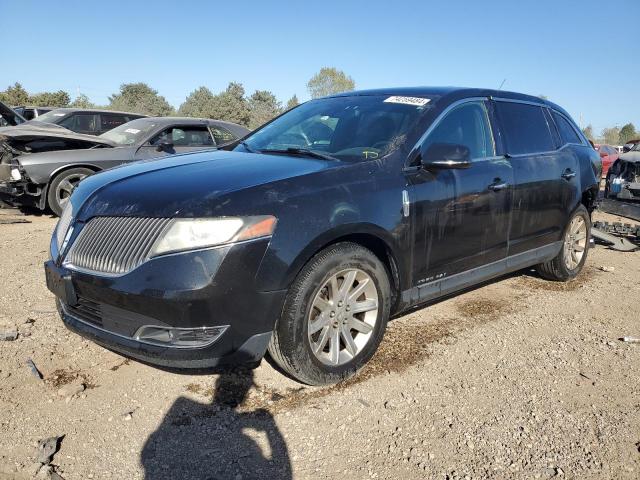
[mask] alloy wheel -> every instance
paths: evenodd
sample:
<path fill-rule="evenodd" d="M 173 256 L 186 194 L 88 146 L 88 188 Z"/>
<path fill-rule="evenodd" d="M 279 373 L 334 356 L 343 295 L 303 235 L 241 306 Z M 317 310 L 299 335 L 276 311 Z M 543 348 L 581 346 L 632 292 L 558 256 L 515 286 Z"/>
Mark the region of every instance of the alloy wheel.
<path fill-rule="evenodd" d="M 377 288 L 371 277 L 361 269 L 347 269 L 332 275 L 316 292 L 308 317 L 308 336 L 311 349 L 316 358 L 326 365 L 339 366 L 348 362 L 361 352 L 371 339 L 378 316 L 379 301 Z"/>
<path fill-rule="evenodd" d="M 63 210 L 65 207 L 73 191 L 79 182 L 87 176 L 86 174 L 76 173 L 78 174 L 72 174 L 65 176 L 63 180 L 58 184 L 55 192 L 58 203 Z"/>
<path fill-rule="evenodd" d="M 577 215 L 572 220 L 565 236 L 564 247 L 564 256 L 565 266 L 570 270 L 574 270 L 580 263 L 584 255 L 587 245 L 587 226 L 583 216 Z"/>

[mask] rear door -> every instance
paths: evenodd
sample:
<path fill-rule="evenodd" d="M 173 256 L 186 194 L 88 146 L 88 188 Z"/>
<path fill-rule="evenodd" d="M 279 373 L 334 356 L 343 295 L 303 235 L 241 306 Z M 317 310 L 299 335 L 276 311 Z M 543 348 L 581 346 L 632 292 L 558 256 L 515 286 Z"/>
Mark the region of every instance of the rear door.
<path fill-rule="evenodd" d="M 575 206 L 578 195 L 577 175 L 578 169 L 576 156 L 572 149 L 561 143 L 546 106 L 539 104 L 508 99 L 495 99 L 495 108 L 504 137 L 504 149 L 513 169 L 515 183 L 512 224 L 509 243 L 509 255 L 515 255 L 548 245 L 560 240 L 569 217 Z"/>
<path fill-rule="evenodd" d="M 449 107 L 427 132 L 422 149 L 426 150 L 430 144 L 438 143 L 462 145 L 468 147 L 471 154 L 471 167 L 464 169 L 445 169 L 429 171 L 419 167 L 406 177 L 411 186 L 410 196 L 414 242 L 413 260 L 416 285 L 422 285 L 488 264 L 506 259 L 512 201 L 513 175 L 510 163 L 505 158 L 496 155 L 495 141 L 489 116 L 488 103 L 485 99 L 470 99 Z"/>
<path fill-rule="evenodd" d="M 136 155 L 137 159 L 152 158 L 188 152 L 215 148 L 216 145 L 210 132 L 206 125 L 178 125 L 169 127 L 154 136 L 139 149 Z M 163 143 L 167 148 L 162 147 Z"/>

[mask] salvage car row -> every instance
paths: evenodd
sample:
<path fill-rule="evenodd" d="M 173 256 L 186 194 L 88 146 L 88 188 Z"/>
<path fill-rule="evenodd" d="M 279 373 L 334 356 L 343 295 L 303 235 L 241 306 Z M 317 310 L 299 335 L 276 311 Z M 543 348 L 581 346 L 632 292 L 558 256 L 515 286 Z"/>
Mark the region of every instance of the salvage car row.
<path fill-rule="evenodd" d="M 0 199 L 15 205 L 36 207 L 42 210 L 49 207 L 56 215 L 60 215 L 72 191 L 82 179 L 92 174 L 124 163 L 199 150 L 212 149 L 241 138 L 249 132 L 246 128 L 232 123 L 206 119 L 167 117 L 149 117 L 123 112 L 109 112 L 89 110 L 58 109 L 44 114 L 34 120 L 22 123 L 17 126 L 0 128 Z M 91 125 L 101 125 L 107 130 L 98 136 L 75 132 Z M 11 118 L 11 113 L 4 113 L 3 118 Z M 55 123 L 42 122 L 43 118 Z"/>

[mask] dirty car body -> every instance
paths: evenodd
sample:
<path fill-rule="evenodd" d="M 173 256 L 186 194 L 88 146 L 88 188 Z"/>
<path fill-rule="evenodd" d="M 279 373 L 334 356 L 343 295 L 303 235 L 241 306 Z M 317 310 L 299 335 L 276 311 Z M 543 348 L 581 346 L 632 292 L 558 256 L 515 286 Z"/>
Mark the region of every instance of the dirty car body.
<path fill-rule="evenodd" d="M 45 265 L 49 287 L 57 296 L 61 318 L 70 329 L 116 351 L 154 364 L 177 367 L 204 367 L 260 361 L 267 349 L 291 375 L 307 383 L 331 383 L 352 374 L 373 354 L 369 343 L 381 340 L 380 323 L 394 315 L 482 281 L 555 258 L 562 252 L 569 221 L 579 212 L 593 209 L 600 167 L 599 157 L 564 110 L 545 100 L 514 93 L 454 88 L 409 88 L 354 92 L 307 102 L 267 124 L 227 151 L 196 153 L 116 168 L 83 181 L 73 194 L 51 240 L 51 260 Z M 530 107 L 545 132 L 525 150 L 526 139 L 511 137 L 511 108 Z M 358 278 L 353 310 L 324 296 L 349 288 L 352 276 Z M 288 332 L 303 340 L 289 342 L 293 358 L 308 358 L 308 369 L 283 361 L 278 353 Z M 350 337 L 323 342 L 316 337 L 331 328 L 348 328 Z M 314 334 L 316 323 L 336 319 Z M 565 120 L 568 138 L 555 123 Z M 340 255 L 352 255 L 344 264 Z"/>
<path fill-rule="evenodd" d="M 74 133 L 60 127 L 29 123 L 14 128 L 0 129 L 0 193 L 6 202 L 22 206 L 34 206 L 44 210 L 48 205 L 57 215 L 75 184 L 90 174 L 125 163 L 191 151 L 216 148 L 216 132 L 222 129 L 230 136 L 225 141 L 235 140 L 249 132 L 243 127 L 215 120 L 169 117 L 140 118 L 119 126 L 99 136 L 93 136 Z M 60 189 L 55 195 L 51 195 L 51 187 L 64 186 L 65 175 L 73 173 L 67 191 Z"/>

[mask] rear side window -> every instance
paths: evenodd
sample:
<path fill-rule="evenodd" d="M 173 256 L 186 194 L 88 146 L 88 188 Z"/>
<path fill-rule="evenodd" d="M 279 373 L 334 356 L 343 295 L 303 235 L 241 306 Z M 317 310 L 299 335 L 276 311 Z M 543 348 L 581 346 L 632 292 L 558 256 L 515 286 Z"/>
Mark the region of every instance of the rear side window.
<path fill-rule="evenodd" d="M 571 125 L 563 116 L 554 111 L 553 112 L 553 117 L 557 127 L 563 144 L 571 143 L 575 143 L 580 144 L 582 143 L 580 138 L 573 127 Z"/>
<path fill-rule="evenodd" d="M 186 126 L 182 127 L 172 127 L 165 130 L 151 140 L 149 145 L 157 145 L 163 142 L 168 142 L 172 144 L 176 147 L 190 147 L 213 146 L 214 144 L 213 140 L 209 131 L 205 126 Z"/>
<path fill-rule="evenodd" d="M 217 145 L 221 145 L 236 140 L 236 136 L 230 132 L 218 126 L 210 126 L 211 131 Z"/>
<path fill-rule="evenodd" d="M 101 114 L 101 130 L 106 131 L 110 130 L 116 127 L 129 121 L 126 117 L 122 115 L 112 114 Z"/>
<path fill-rule="evenodd" d="M 508 153 L 514 155 L 551 151 L 556 149 L 555 148 L 550 129 L 543 111 L 541 107 L 534 105 L 520 103 L 497 101 L 496 107 L 506 139 Z"/>

